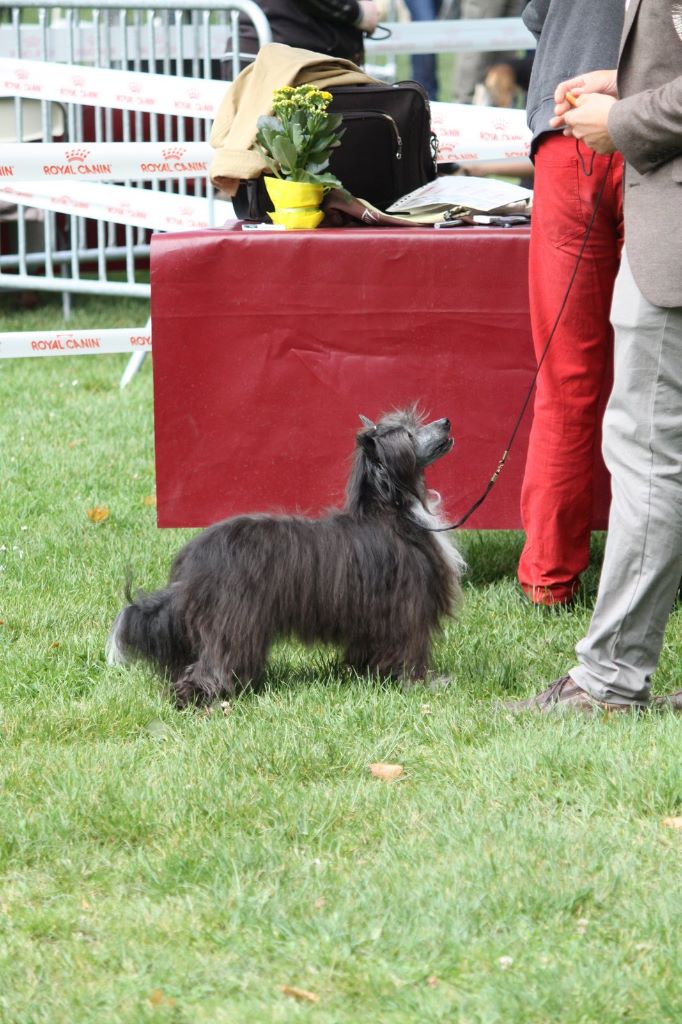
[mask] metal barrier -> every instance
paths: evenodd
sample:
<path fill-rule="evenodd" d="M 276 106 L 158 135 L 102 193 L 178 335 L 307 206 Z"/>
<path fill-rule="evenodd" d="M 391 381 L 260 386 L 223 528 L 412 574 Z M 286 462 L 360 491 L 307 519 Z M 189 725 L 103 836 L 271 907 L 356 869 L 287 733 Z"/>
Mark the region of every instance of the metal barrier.
<path fill-rule="evenodd" d="M 144 78 L 138 73 L 197 79 L 233 78 L 239 69 L 238 36 L 239 17 L 252 21 L 261 46 L 271 40 L 270 28 L 261 9 L 251 0 L 163 0 L 94 0 L 21 0 L 20 4 L 0 0 L 0 57 L 17 60 L 17 76 L 22 76 L 21 60 L 73 65 L 73 82 L 48 100 L 36 100 L 24 95 L 0 95 L 0 143 L 68 142 L 77 148 L 82 143 L 206 142 L 210 131 L 214 109 L 203 116 L 163 113 L 140 109 L 94 104 L 78 75 L 78 66 L 132 72 L 129 90 L 139 96 Z M 0 288 L 59 291 L 65 296 L 65 314 L 71 293 L 149 297 L 150 291 L 145 264 L 149 251 L 150 229 L 133 223 L 119 223 L 52 209 L 35 210 L 29 203 L 0 201 L 0 229 L 4 242 L 0 263 Z M 152 192 L 207 200 L 207 227 L 212 225 L 214 193 L 206 173 L 173 178 L 172 167 L 165 179 L 122 178 L 120 183 L 128 189 Z"/>
<path fill-rule="evenodd" d="M 440 19 L 433 21 L 395 22 L 385 25 L 391 34 L 365 39 L 365 48 L 368 60 L 380 55 L 436 53 L 487 52 L 536 49 L 536 39 L 525 26 L 521 18 L 498 18 L 454 20 Z"/>

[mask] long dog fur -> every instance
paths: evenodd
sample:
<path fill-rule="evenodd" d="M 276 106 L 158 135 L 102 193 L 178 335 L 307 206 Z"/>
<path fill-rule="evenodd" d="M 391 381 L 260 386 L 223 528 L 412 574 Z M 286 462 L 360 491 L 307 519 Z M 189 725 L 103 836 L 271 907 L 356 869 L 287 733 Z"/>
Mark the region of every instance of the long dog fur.
<path fill-rule="evenodd" d="M 432 638 L 443 617 L 451 613 L 459 593 L 459 577 L 464 564 L 454 546 L 440 533 L 431 532 L 439 522 L 429 509 L 423 475 L 424 466 L 450 451 L 449 420 L 424 424 L 413 409 L 386 415 L 375 425 L 368 421 L 359 433 L 344 507 L 316 520 L 297 516 L 243 515 L 222 521 L 195 536 L 178 554 L 172 566 L 168 587 L 151 594 L 140 593 L 117 617 L 107 643 L 108 661 L 114 664 L 141 655 L 169 676 L 177 705 L 203 704 L 257 685 L 264 669 L 270 647 L 275 638 L 295 635 L 308 644 L 319 641 L 341 646 L 347 664 L 361 673 L 412 679 L 423 678 L 429 666 Z"/>

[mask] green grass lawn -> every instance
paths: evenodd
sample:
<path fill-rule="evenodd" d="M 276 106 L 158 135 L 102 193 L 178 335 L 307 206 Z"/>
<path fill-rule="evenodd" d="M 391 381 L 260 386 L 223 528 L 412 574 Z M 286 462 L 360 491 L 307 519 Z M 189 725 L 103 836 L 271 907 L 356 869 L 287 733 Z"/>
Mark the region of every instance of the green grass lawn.
<path fill-rule="evenodd" d="M 333 651 L 282 644 L 274 654 L 264 692 L 205 713 L 176 712 L 148 667 L 107 668 L 102 649 L 130 566 L 137 584 L 160 585 L 173 553 L 190 532 L 156 530 L 150 360 L 124 393 L 117 388 L 126 356 L 0 360 L 0 621 L 0 1021 L 7 1024 L 252 1024 L 305 1021 L 327 1024 L 588 1024 L 680 1022 L 682 831 L 664 826 L 664 818 L 682 815 L 681 720 L 672 714 L 583 718 L 508 716 L 499 700 L 529 694 L 573 664 L 573 647 L 588 625 L 603 540 L 597 537 L 580 604 L 572 612 L 538 613 L 523 603 L 513 582 L 521 535 L 468 532 L 458 538 L 470 565 L 463 609 L 436 647 L 436 669 L 451 676 L 449 687 L 402 689 L 370 680 L 343 678 Z M 77 299 L 71 327 L 144 323 L 147 305 Z M 668 630 L 656 690 L 677 688 L 682 657 L 682 611 L 675 611 Z M 0 328 L 61 327 L 59 301 L 51 299 L 32 313 L 15 313 L 6 295 L 0 313 Z M 367 766 L 376 760 L 401 764 L 405 775 L 391 784 L 372 777 Z M 108 507 L 108 518 L 96 525 L 86 515 L 94 507 Z M 297 999 L 285 986 L 311 993 Z"/>

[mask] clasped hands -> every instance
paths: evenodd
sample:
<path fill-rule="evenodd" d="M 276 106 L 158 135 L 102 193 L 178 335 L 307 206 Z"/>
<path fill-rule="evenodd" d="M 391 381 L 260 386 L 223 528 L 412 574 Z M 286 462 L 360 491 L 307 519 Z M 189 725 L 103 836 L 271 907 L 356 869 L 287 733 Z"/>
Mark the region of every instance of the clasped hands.
<path fill-rule="evenodd" d="M 609 154 L 615 151 L 615 146 L 608 129 L 608 114 L 617 97 L 616 70 L 602 70 L 592 72 L 560 83 L 555 90 L 555 116 L 549 121 L 551 128 L 563 128 L 563 134 L 581 140 L 590 148 L 601 154 Z M 574 99 L 575 105 L 566 98 L 569 92 Z"/>

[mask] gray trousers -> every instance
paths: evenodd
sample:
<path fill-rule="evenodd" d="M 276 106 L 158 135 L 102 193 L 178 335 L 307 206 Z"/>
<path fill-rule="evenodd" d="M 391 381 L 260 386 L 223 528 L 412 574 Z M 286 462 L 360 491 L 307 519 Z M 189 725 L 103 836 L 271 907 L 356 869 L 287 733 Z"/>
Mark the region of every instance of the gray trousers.
<path fill-rule="evenodd" d="M 576 683 L 599 701 L 644 704 L 649 700 L 650 681 L 660 655 L 665 630 L 682 574 L 682 308 L 665 308 L 652 305 L 639 293 L 624 250 L 616 283 L 611 316 L 615 331 L 614 384 L 603 422 L 603 454 L 612 477 L 612 498 L 605 554 L 596 603 L 588 634 L 576 647 L 579 664 L 569 672 Z"/>

